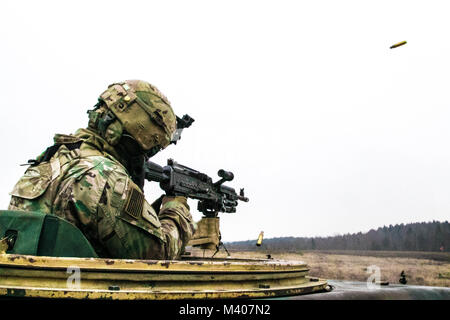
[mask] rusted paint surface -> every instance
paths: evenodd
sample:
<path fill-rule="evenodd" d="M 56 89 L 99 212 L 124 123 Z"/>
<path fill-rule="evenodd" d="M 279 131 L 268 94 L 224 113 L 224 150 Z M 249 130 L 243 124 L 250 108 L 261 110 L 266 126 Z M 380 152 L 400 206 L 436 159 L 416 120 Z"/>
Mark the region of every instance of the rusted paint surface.
<path fill-rule="evenodd" d="M 66 298 L 75 299 L 87 299 L 102 300 L 106 299 L 121 300 L 168 300 L 191 299 L 237 299 L 260 298 L 268 298 L 292 296 L 324 291 L 327 283 L 323 281 L 313 286 L 308 283 L 308 285 L 293 287 L 271 289 L 249 290 L 217 290 L 209 289 L 194 291 L 135 291 L 129 290 L 125 291 L 105 290 L 80 290 L 29 288 L 23 288 L 7 289 L 0 287 L 0 296 L 14 297 L 47 298 L 53 298 L 62 299 Z"/>
<path fill-rule="evenodd" d="M 141 300 L 152 299 L 201 299 L 260 298 L 302 294 L 324 290 L 327 284 L 325 280 L 312 281 L 307 277 L 308 267 L 304 262 L 249 259 L 220 259 L 160 261 L 83 258 L 57 258 L 0 254 L 0 296 L 23 297 L 92 299 L 137 299 Z M 68 270 L 77 267 L 80 275 L 79 287 L 73 289 L 68 281 L 68 277 L 72 275 Z"/>
<path fill-rule="evenodd" d="M 304 270 L 308 270 L 307 266 L 304 262 L 296 261 L 292 261 L 256 259 L 230 259 L 230 261 L 223 259 L 213 260 L 215 259 L 203 260 L 200 264 L 198 260 L 191 264 L 188 260 L 134 260 L 92 258 L 72 258 L 50 257 L 32 256 L 9 254 L 0 254 L 0 265 L 7 264 L 13 262 L 15 266 L 68 268 L 67 267 L 75 264 L 81 268 L 98 269 L 103 269 L 107 264 L 109 270 L 165 270 L 202 272 L 200 271 L 215 272 L 223 271 L 230 272 L 248 271 L 252 270 L 256 272 L 282 272 Z"/>

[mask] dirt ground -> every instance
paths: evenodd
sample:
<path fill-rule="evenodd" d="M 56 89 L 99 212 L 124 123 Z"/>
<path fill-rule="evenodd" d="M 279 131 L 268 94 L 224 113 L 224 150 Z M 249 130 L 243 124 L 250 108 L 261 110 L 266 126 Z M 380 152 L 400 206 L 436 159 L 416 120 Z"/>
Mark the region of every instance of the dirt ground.
<path fill-rule="evenodd" d="M 375 270 L 372 266 L 379 267 L 382 282 L 387 281 L 392 284 L 399 283 L 400 273 L 404 270 L 408 284 L 446 287 L 450 287 L 450 263 L 448 258 L 443 261 L 430 259 L 416 258 L 411 254 L 412 257 L 404 257 L 408 254 L 399 254 L 400 257 L 390 257 L 382 256 L 364 255 L 345 254 L 341 251 L 336 254 L 328 251 L 326 253 L 318 251 L 306 251 L 308 252 L 290 253 L 271 253 L 272 258 L 286 260 L 298 260 L 306 262 L 310 269 L 310 275 L 322 278 L 340 280 L 345 280 L 366 281 L 371 274 L 367 271 Z M 266 258 L 266 252 L 261 251 L 257 252 L 247 252 L 231 251 L 231 257 L 236 258 Z M 220 257 L 226 257 L 226 253 L 222 251 L 215 256 Z"/>

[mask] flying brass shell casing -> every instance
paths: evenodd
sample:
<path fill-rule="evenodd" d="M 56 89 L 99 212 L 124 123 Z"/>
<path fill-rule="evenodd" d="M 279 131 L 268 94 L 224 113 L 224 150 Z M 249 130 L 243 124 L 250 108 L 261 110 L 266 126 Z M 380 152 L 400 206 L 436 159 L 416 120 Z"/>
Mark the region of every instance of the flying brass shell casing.
<path fill-rule="evenodd" d="M 406 41 L 402 41 L 400 42 L 395 44 L 390 47 L 390 49 L 396 48 L 400 46 L 404 45 L 408 42 Z"/>
<path fill-rule="evenodd" d="M 264 233 L 265 232 L 261 231 L 258 237 L 256 244 L 256 246 L 261 246 L 263 239 Z"/>

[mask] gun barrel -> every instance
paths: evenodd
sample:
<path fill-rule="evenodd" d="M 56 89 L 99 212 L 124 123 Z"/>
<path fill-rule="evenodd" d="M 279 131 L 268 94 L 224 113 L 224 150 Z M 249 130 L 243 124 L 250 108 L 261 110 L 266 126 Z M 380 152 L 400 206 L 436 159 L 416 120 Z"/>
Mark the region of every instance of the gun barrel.
<path fill-rule="evenodd" d="M 249 202 L 249 198 L 242 196 L 238 195 L 237 198 L 242 201 L 247 202 Z"/>

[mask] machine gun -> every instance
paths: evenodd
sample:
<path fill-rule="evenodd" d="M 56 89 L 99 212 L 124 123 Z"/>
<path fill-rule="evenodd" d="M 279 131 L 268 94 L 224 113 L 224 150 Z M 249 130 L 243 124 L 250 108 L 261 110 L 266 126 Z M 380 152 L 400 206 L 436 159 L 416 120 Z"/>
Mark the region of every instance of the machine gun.
<path fill-rule="evenodd" d="M 205 174 L 185 166 L 177 163 L 173 159 L 169 159 L 167 165 L 163 167 L 151 161 L 147 161 L 145 167 L 145 178 L 150 181 L 159 182 L 162 189 L 170 196 L 183 196 L 198 200 L 198 210 L 203 213 L 205 217 L 217 217 L 219 212 L 224 212 L 231 213 L 236 212 L 236 207 L 238 204 L 238 200 L 248 202 L 249 200 L 244 194 L 244 189 L 241 189 L 239 194 L 232 188 L 222 184 L 227 181 L 232 181 L 234 177 L 233 173 L 222 169 L 217 172 L 221 179 L 213 183 L 211 178 Z"/>
<path fill-rule="evenodd" d="M 166 166 L 163 167 L 151 161 L 147 161 L 145 165 L 145 178 L 150 181 L 159 182 L 161 188 L 170 196 L 184 196 L 193 199 L 199 200 L 197 209 L 205 215 L 198 224 L 198 229 L 194 238 L 188 245 L 200 246 L 204 249 L 216 249 L 215 255 L 223 244 L 220 240 L 219 222 L 218 213 L 223 212 L 231 213 L 236 212 L 236 207 L 239 201 L 249 202 L 249 200 L 244 194 L 244 189 L 241 189 L 239 195 L 233 188 L 223 185 L 224 182 L 233 180 L 234 176 L 232 172 L 221 170 L 217 171 L 220 178 L 217 182 L 213 182 L 211 177 L 198 171 L 177 163 L 173 159 L 169 159 Z M 160 207 L 161 197 L 152 205 L 155 209 Z"/>

